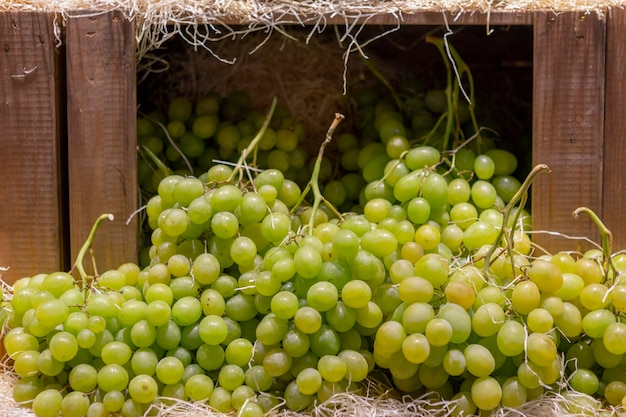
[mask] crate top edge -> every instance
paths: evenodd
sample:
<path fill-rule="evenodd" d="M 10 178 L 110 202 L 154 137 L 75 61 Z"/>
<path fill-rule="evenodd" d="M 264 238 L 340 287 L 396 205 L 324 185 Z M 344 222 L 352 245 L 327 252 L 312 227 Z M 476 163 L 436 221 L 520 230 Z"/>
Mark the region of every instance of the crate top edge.
<path fill-rule="evenodd" d="M 78 14 L 118 11 L 129 19 L 141 21 L 142 25 L 152 25 L 161 26 L 168 23 L 193 24 L 240 24 L 244 25 L 259 24 L 279 24 L 314 25 L 351 23 L 376 24 L 514 24 L 525 25 L 533 23 L 533 16 L 537 13 L 550 13 L 577 12 L 602 16 L 612 8 L 623 8 L 626 0 L 409 0 L 391 2 L 383 0 L 282 0 L 267 1 L 247 0 L 43 0 L 14 0 L 0 4 L 0 12 L 37 12 L 58 13 L 70 18 Z"/>

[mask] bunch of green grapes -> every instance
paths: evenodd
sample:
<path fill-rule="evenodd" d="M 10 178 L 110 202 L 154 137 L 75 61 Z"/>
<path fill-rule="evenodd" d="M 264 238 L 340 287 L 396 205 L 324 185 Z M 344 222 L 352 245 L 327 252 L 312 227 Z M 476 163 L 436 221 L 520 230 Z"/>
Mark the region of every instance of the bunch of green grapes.
<path fill-rule="evenodd" d="M 264 113 L 252 107 L 249 93 L 242 91 L 236 91 L 224 97 L 216 93 L 207 95 L 194 102 L 186 97 L 177 97 L 172 100 L 164 111 L 158 111 L 145 115 L 140 115 L 137 121 L 137 139 L 141 150 L 138 162 L 138 181 L 141 188 L 148 196 L 154 195 L 159 182 L 167 173 L 163 171 L 163 166 L 177 174 L 198 176 L 209 169 L 215 160 L 234 162 L 248 145 L 263 122 Z M 303 178 L 303 169 L 308 161 L 306 150 L 302 145 L 305 135 L 303 127 L 290 113 L 288 109 L 283 107 L 276 110 L 270 126 L 266 129 L 264 135 L 257 148 L 253 165 L 257 168 L 274 168 L 293 175 L 291 178 Z M 146 156 L 146 150 L 152 154 Z M 304 174 L 306 179 L 306 168 Z"/>

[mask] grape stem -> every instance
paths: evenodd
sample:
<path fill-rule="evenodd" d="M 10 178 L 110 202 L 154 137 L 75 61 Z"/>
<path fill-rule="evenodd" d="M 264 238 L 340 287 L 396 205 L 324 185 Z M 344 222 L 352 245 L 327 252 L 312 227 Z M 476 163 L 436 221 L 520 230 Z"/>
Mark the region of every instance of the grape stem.
<path fill-rule="evenodd" d="M 311 216 L 309 220 L 308 231 L 312 236 L 314 228 L 314 224 L 317 211 L 321 202 L 323 202 L 341 218 L 340 214 L 323 196 L 320 190 L 319 183 L 319 176 L 325 148 L 332 140 L 332 136 L 339 124 L 345 117 L 343 114 L 335 113 L 335 117 L 328 130 L 325 139 L 320 146 L 315 162 L 311 177 L 306 187 L 292 211 L 299 207 L 309 191 L 313 191 L 313 199 Z"/>
<path fill-rule="evenodd" d="M 608 276 L 609 268 L 617 277 L 617 271 L 612 261 L 612 256 L 613 238 L 612 233 L 601 220 L 595 212 L 589 208 L 585 207 L 578 207 L 573 213 L 573 217 L 578 218 L 582 212 L 588 215 L 597 228 L 601 236 L 603 260 L 603 267 L 605 276 Z"/>
<path fill-rule="evenodd" d="M 548 173 L 551 171 L 547 164 L 538 164 L 530 172 L 518 190 L 502 211 L 503 215 L 502 225 L 496 239 L 490 248 L 485 257 L 483 269 L 483 276 L 488 277 L 488 272 L 491 259 L 503 237 L 506 241 L 512 268 L 515 276 L 515 264 L 513 256 L 513 232 L 528 198 L 528 192 L 532 183 L 537 176 L 542 173 Z M 508 226 L 511 212 L 517 205 L 518 209 L 512 223 L 513 227 L 511 230 Z"/>
<path fill-rule="evenodd" d="M 247 156 L 253 153 L 256 149 L 258 144 L 263 137 L 270 123 L 274 113 L 277 103 L 277 99 L 278 98 L 274 97 L 271 104 L 270 109 L 266 116 L 264 121 L 260 129 L 247 147 L 242 151 L 240 156 L 233 171 L 229 177 L 228 182 L 232 182 L 237 174 L 240 176 L 240 180 L 242 179 L 243 173 L 242 167 L 244 166 Z"/>
<path fill-rule="evenodd" d="M 447 85 L 445 90 L 447 102 L 447 121 L 441 150 L 444 151 L 448 149 L 448 142 L 454 130 L 456 136 L 460 130 L 460 122 L 458 116 L 459 92 L 461 91 L 461 78 L 466 75 L 469 88 L 469 96 L 463 92 L 468 102 L 468 109 L 473 127 L 479 137 L 480 133 L 474 111 L 474 103 L 475 103 L 473 78 L 469 67 L 463 60 L 456 50 L 453 48 L 445 38 L 439 38 L 432 36 L 426 36 L 426 42 L 432 44 L 437 47 L 443 58 L 446 69 L 447 77 Z M 457 77 L 453 80 L 451 63 L 455 64 L 455 70 Z"/>
<path fill-rule="evenodd" d="M 114 219 L 113 214 L 101 214 L 96 220 L 89 234 L 87 239 L 83 245 L 78 253 L 74 264 L 74 268 L 78 271 L 81 278 L 83 284 L 83 288 L 85 288 L 89 277 L 88 276 L 84 268 L 83 261 L 86 254 L 89 249 L 92 245 L 97 231 L 101 223 L 105 220 L 113 221 Z"/>
<path fill-rule="evenodd" d="M 148 147 L 142 145 L 140 148 L 144 153 L 148 155 L 149 159 L 155 164 L 157 168 L 164 176 L 168 176 L 172 174 L 172 173 L 171 169 L 164 164 L 162 160 L 157 157 Z"/>

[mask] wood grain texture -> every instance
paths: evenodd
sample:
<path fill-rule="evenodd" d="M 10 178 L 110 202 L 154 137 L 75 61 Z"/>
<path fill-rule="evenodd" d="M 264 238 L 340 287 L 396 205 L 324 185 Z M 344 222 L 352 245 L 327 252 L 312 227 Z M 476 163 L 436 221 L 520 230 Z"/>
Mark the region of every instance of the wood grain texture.
<path fill-rule="evenodd" d="M 577 207 L 586 206 L 600 214 L 602 207 L 602 172 L 604 113 L 604 75 L 606 22 L 593 15 L 586 16 L 582 13 L 567 13 L 556 15 L 549 13 L 539 13 L 535 15 L 534 32 L 533 143 L 533 163 L 546 163 L 552 170 L 551 174 L 543 175 L 533 184 L 532 207 L 534 229 L 585 237 L 598 241 L 598 235 L 595 228 L 586 216 L 576 219 L 571 214 Z M 536 243 L 552 251 L 587 247 L 583 240 L 574 242 L 557 236 L 546 234 L 534 235 Z"/>
<path fill-rule="evenodd" d="M 102 223 L 92 247 L 98 272 L 117 267 L 124 262 L 137 261 L 138 236 L 136 219 L 127 225 L 126 221 L 137 208 L 136 151 L 136 80 L 135 49 L 133 23 L 125 19 L 120 12 L 92 13 L 85 11 L 68 16 L 66 35 L 67 50 L 68 156 L 70 231 L 71 256 L 73 260 L 87 237 L 94 222 L 101 214 L 110 213 L 115 216 L 114 221 Z M 91 260 L 87 259 L 84 264 L 88 269 L 92 266 Z"/>
<path fill-rule="evenodd" d="M 64 267 L 63 233 L 61 217 L 60 134 L 58 90 L 59 86 L 58 52 L 55 45 L 52 14 L 20 12 L 16 13 L 0 13 L 0 165 L 0 185 L 2 190 L 0 200 L 0 266 L 9 267 L 8 271 L 0 273 L 5 281 L 11 283 L 19 278 L 42 272 L 52 272 Z"/>
<path fill-rule="evenodd" d="M 626 79 L 623 72 L 626 67 L 626 12 L 622 9 L 613 9 L 608 13 L 607 20 L 606 83 L 604 146 L 603 204 L 602 217 L 607 227 L 612 231 L 614 240 L 614 250 L 621 250 L 626 249 L 626 120 L 624 112 L 626 105 Z"/>

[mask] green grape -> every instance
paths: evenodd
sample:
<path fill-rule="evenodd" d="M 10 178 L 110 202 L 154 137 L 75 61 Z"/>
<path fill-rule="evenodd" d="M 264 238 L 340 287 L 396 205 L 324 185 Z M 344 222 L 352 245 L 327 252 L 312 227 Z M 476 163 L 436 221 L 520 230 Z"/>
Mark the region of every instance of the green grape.
<path fill-rule="evenodd" d="M 252 365 L 245 370 L 244 375 L 244 383 L 258 392 L 263 392 L 268 391 L 271 387 L 273 382 L 273 378 L 266 370 L 262 365 Z"/>
<path fill-rule="evenodd" d="M 486 181 L 482 180 L 478 180 L 472 184 L 471 189 L 471 198 L 474 203 L 478 208 L 483 209 L 487 209 L 493 206 L 496 202 L 497 196 L 497 192 L 494 186 L 490 183 Z"/>
<path fill-rule="evenodd" d="M 402 314 L 402 324 L 407 334 L 420 333 L 424 333 L 426 326 L 431 320 L 435 318 L 435 312 L 433 308 L 430 304 L 422 302 L 416 302 L 407 305 Z"/>
<path fill-rule="evenodd" d="M 416 276 L 411 276 L 400 280 L 398 288 L 398 295 L 401 300 L 406 303 L 417 303 L 415 302 L 427 303 L 432 299 L 434 292 L 433 285 L 426 279 Z"/>
<path fill-rule="evenodd" d="M 393 195 L 398 201 L 404 203 L 418 196 L 418 193 L 426 177 L 426 172 L 422 170 L 415 171 L 412 171 L 398 180 L 393 188 Z"/>
<path fill-rule="evenodd" d="M 57 389 L 45 389 L 36 395 L 32 403 L 31 407 L 36 417 L 56 417 L 61 410 L 61 407 L 63 396 Z"/>
<path fill-rule="evenodd" d="M 562 313 L 554 318 L 555 326 L 566 338 L 573 338 L 578 336 L 582 331 L 582 319 L 580 310 L 575 305 L 568 302 L 563 302 L 563 309 Z"/>
<path fill-rule="evenodd" d="M 338 333 L 327 324 L 322 324 L 317 331 L 309 335 L 310 349 L 318 358 L 325 355 L 335 355 L 340 351 L 341 343 Z"/>
<path fill-rule="evenodd" d="M 611 381 L 605 386 L 604 391 L 604 396 L 607 401 L 610 405 L 621 405 L 626 394 L 626 383 L 619 381 Z"/>
<path fill-rule="evenodd" d="M 171 311 L 172 316 L 171 317 L 174 322 L 181 327 L 188 326 L 199 320 L 202 314 L 202 306 L 200 302 L 197 298 L 190 296 L 184 296 L 176 301 L 173 305 Z"/>
<path fill-rule="evenodd" d="M 266 315 L 260 321 L 256 329 L 256 337 L 259 342 L 265 345 L 274 345 L 280 342 L 286 335 L 289 329 L 287 321 L 271 315 Z"/>
<path fill-rule="evenodd" d="M 124 303 L 121 307 L 118 315 L 118 319 L 123 326 L 128 327 L 133 325 L 139 321 L 145 319 L 146 315 L 147 304 L 143 301 L 135 300 L 129 300 Z"/>
<path fill-rule="evenodd" d="M 609 304 L 611 296 L 609 295 L 607 286 L 600 283 L 591 283 L 584 286 L 579 295 L 580 302 L 583 307 L 589 310 L 595 310 L 604 309 Z M 615 293 L 611 293 L 612 296 Z"/>
<path fill-rule="evenodd" d="M 607 351 L 615 355 L 623 355 L 626 351 L 626 324 L 619 322 L 615 322 L 608 325 L 605 329 L 604 334 L 602 337 L 604 345 Z"/>
<path fill-rule="evenodd" d="M 453 328 L 451 324 L 446 320 L 441 318 L 434 318 L 428 322 L 425 329 L 424 334 L 430 345 L 438 347 L 446 346 L 450 341 L 452 337 L 453 333 Z"/>
<path fill-rule="evenodd" d="M 303 278 L 308 278 L 308 279 L 317 277 L 321 272 L 323 261 L 320 252 L 311 246 L 301 246 L 294 254 L 294 260 L 297 274 Z"/>
<path fill-rule="evenodd" d="M 495 171 L 495 163 L 487 154 L 481 154 L 476 156 L 474 160 L 474 171 L 477 177 L 481 180 L 488 180 L 494 175 Z"/>
<path fill-rule="evenodd" d="M 373 329 L 377 327 L 383 320 L 383 313 L 381 308 L 373 301 L 369 301 L 366 306 L 355 310 L 356 316 L 355 318 L 357 323 L 365 328 Z"/>
<path fill-rule="evenodd" d="M 75 391 L 66 394 L 63 398 L 61 402 L 61 412 L 64 417 L 77 417 L 86 415 L 91 403 L 88 397 L 83 393 Z"/>
<path fill-rule="evenodd" d="M 404 356 L 408 361 L 414 364 L 420 364 L 426 361 L 430 353 L 430 343 L 425 335 L 418 333 L 407 335 L 402 342 L 401 349 Z"/>
<path fill-rule="evenodd" d="M 450 349 L 445 353 L 442 364 L 446 372 L 452 376 L 457 376 L 461 375 L 465 372 L 466 368 L 466 358 L 464 354 L 461 350 L 457 349 Z"/>
<path fill-rule="evenodd" d="M 152 402 L 156 397 L 158 393 L 158 385 L 156 381 L 152 376 L 146 375 L 137 375 L 128 382 L 128 394 L 131 399 L 141 404 L 147 404 Z"/>
<path fill-rule="evenodd" d="M 467 311 L 457 304 L 451 303 L 447 303 L 440 306 L 437 316 L 438 318 L 442 318 L 450 323 L 452 327 L 452 335 L 450 339 L 451 343 L 462 343 L 467 340 L 472 330 L 471 319 Z"/>
<path fill-rule="evenodd" d="M 382 323 L 376 332 L 375 339 L 375 343 L 378 351 L 383 355 L 388 356 L 404 348 L 404 341 L 407 335 L 402 324 L 395 321 L 388 321 L 383 323 Z"/>
<path fill-rule="evenodd" d="M 541 333 L 532 333 L 528 335 L 526 342 L 526 352 L 528 359 L 537 365 L 543 367 L 550 365 L 557 357 L 557 348 L 553 340 L 548 335 Z"/>
<path fill-rule="evenodd" d="M 563 273 L 563 282 L 560 288 L 553 293 L 558 296 L 565 301 L 569 301 L 578 298 L 581 292 L 585 285 L 584 279 L 578 275 L 573 273 Z"/>
<path fill-rule="evenodd" d="M 317 368 L 323 380 L 331 382 L 337 382 L 341 381 L 344 377 L 347 370 L 347 366 L 345 362 L 339 356 L 333 355 L 324 355 L 318 360 Z"/>
<path fill-rule="evenodd" d="M 521 281 L 514 286 L 510 299 L 513 307 L 519 314 L 526 315 L 535 309 L 539 307 L 540 301 L 540 291 L 537 285 L 531 281 Z"/>
<path fill-rule="evenodd" d="M 493 160 L 495 165 L 494 175 L 510 175 L 514 173 L 518 167 L 518 163 L 517 159 L 514 154 L 508 151 L 503 149 L 493 148 L 485 152 L 485 155 L 489 156 Z"/>
<path fill-rule="evenodd" d="M 472 204 L 468 202 L 459 202 L 453 206 L 450 210 L 450 221 L 457 225 L 457 226 L 463 230 L 465 230 L 475 222 L 477 221 L 478 217 L 478 211 L 476 207 Z"/>
<path fill-rule="evenodd" d="M 492 377 L 486 376 L 475 379 L 471 386 L 471 394 L 472 400 L 477 407 L 482 410 L 491 410 L 495 408 L 499 405 L 502 398 L 502 388 L 497 380 Z"/>
<path fill-rule="evenodd" d="M 363 308 L 371 301 L 372 293 L 371 289 L 365 281 L 354 279 L 344 285 L 341 290 L 341 299 L 346 306 L 356 309 Z"/>
<path fill-rule="evenodd" d="M 474 304 L 476 295 L 474 290 L 471 285 L 467 282 L 463 281 L 450 281 L 444 289 L 444 295 L 446 299 L 449 303 L 453 303 L 459 305 L 465 309 L 468 309 Z"/>
<path fill-rule="evenodd" d="M 49 292 L 56 298 L 58 298 L 66 292 L 74 288 L 75 284 L 74 277 L 70 274 L 66 272 L 54 272 L 43 277 L 41 284 L 41 289 Z"/>
<path fill-rule="evenodd" d="M 419 367 L 418 365 L 409 361 L 404 355 L 401 350 L 400 350 L 390 354 L 388 364 L 389 372 L 393 378 L 403 379 L 407 379 L 415 375 Z"/>
<path fill-rule="evenodd" d="M 553 316 L 548 310 L 541 308 L 536 308 L 529 313 L 527 317 L 527 326 L 531 332 L 547 333 L 552 329 L 554 322 Z"/>
<path fill-rule="evenodd" d="M 302 393 L 306 395 L 313 395 L 321 388 L 322 384 L 322 377 L 319 371 L 315 368 L 306 368 L 301 371 L 297 375 L 295 380 L 298 390 Z"/>
<path fill-rule="evenodd" d="M 449 376 L 441 364 L 436 365 L 432 366 L 426 363 L 422 363 L 424 364 L 419 365 L 418 374 L 420 382 L 429 390 L 438 390 L 442 388 L 449 381 Z"/>
<path fill-rule="evenodd" d="M 293 360 L 283 349 L 279 348 L 274 348 L 265 354 L 263 361 L 263 366 L 269 375 L 273 377 L 278 377 L 287 373 L 291 367 Z"/>
<path fill-rule="evenodd" d="M 346 349 L 338 353 L 338 357 L 346 363 L 346 378 L 352 382 L 358 382 L 362 381 L 367 377 L 369 370 L 369 366 L 363 354 L 357 351 Z"/>
<path fill-rule="evenodd" d="M 123 391 L 127 386 L 129 382 L 129 376 L 125 368 L 117 364 L 106 364 L 97 371 L 97 384 L 100 389 L 106 392 L 111 391 Z"/>
<path fill-rule="evenodd" d="M 64 369 L 66 363 L 56 360 L 52 355 L 50 349 L 45 349 L 40 352 L 37 358 L 37 365 L 38 369 L 43 375 L 50 376 L 55 376 L 60 374 Z M 17 361 L 22 355 L 15 359 Z"/>
<path fill-rule="evenodd" d="M 203 342 L 210 345 L 217 345 L 223 343 L 228 334 L 228 328 L 226 322 L 222 317 L 215 315 L 207 315 L 202 318 L 198 326 L 199 334 Z"/>
<path fill-rule="evenodd" d="M 324 281 L 314 283 L 308 290 L 306 296 L 307 304 L 320 312 L 328 311 L 337 303 L 339 296 L 338 290 L 332 283 Z"/>
<path fill-rule="evenodd" d="M 72 359 L 77 353 L 79 348 L 77 340 L 73 334 L 63 331 L 61 331 L 54 334 L 50 339 L 48 348 L 49 348 L 53 358 L 61 362 L 66 362 Z"/>
<path fill-rule="evenodd" d="M 465 347 L 463 354 L 464 353 L 466 364 L 466 369 L 473 375 L 479 378 L 489 376 L 495 369 L 495 359 L 491 352 L 486 347 L 479 344 L 470 344 Z"/>
<path fill-rule="evenodd" d="M 235 215 L 235 214 L 226 211 L 222 211 L 215 214 L 211 219 L 211 229 L 215 235 L 219 238 L 224 239 L 229 239 L 234 237 L 237 233 L 239 229 L 239 221 Z"/>
<path fill-rule="evenodd" d="M 110 391 L 105 393 L 101 401 L 104 408 L 107 412 L 117 412 L 121 411 L 124 405 L 125 400 L 125 396 L 123 392 L 119 391 Z"/>
<path fill-rule="evenodd" d="M 501 402 L 503 407 L 520 407 L 524 405 L 528 400 L 528 392 L 527 388 L 522 385 L 519 381 L 517 377 L 511 377 L 506 379 L 502 385 L 502 397 Z"/>
<path fill-rule="evenodd" d="M 325 317 L 328 324 L 336 331 L 341 332 L 347 331 L 355 326 L 356 320 L 356 312 L 352 308 L 347 306 L 341 301 L 337 301 L 337 303 L 331 308 L 325 312 Z"/>
<path fill-rule="evenodd" d="M 184 373 L 184 365 L 181 360 L 174 356 L 167 356 L 161 359 L 160 359 L 156 366 L 155 373 L 159 381 L 165 384 L 169 385 L 177 383 L 181 381 Z M 136 398 L 132 398 L 138 401 L 140 401 Z"/>
<path fill-rule="evenodd" d="M 617 320 L 614 313 L 606 309 L 599 309 L 597 310 L 591 311 L 584 316 L 582 320 L 582 329 L 590 338 L 599 338 L 603 337 L 609 325 L 616 323 Z"/>
<path fill-rule="evenodd" d="M 21 377 L 25 377 L 34 376 L 39 374 L 38 360 L 41 353 L 37 350 L 29 350 L 21 352 L 14 360 L 13 363 L 13 370 Z"/>
<path fill-rule="evenodd" d="M 513 320 L 506 320 L 497 332 L 497 345 L 499 350 L 506 356 L 512 357 L 518 355 L 524 351 L 526 339 L 526 330 L 522 324 Z"/>
<path fill-rule="evenodd" d="M 35 317 L 41 325 L 51 328 L 63 323 L 67 318 L 69 314 L 69 308 L 62 300 L 56 299 L 52 299 L 43 302 L 35 308 Z"/>
<path fill-rule="evenodd" d="M 225 354 L 223 348 L 219 345 L 214 345 L 202 344 L 197 348 L 196 353 L 195 360 L 204 370 L 211 371 L 219 369 L 223 365 L 225 358 Z"/>
<path fill-rule="evenodd" d="M 487 337 L 496 334 L 498 332 L 505 322 L 505 314 L 503 308 L 495 303 L 489 302 L 482 305 L 476 309 L 472 318 L 472 328 L 475 333 L 482 337 Z"/>
<path fill-rule="evenodd" d="M 156 338 L 156 327 L 148 324 L 147 320 L 140 320 L 131 327 L 130 333 L 130 337 L 135 346 L 144 348 L 149 347 L 155 342 Z"/>
<path fill-rule="evenodd" d="M 440 162 L 441 157 L 440 153 L 436 148 L 429 146 L 420 146 L 413 148 L 406 154 L 405 158 L 405 162 L 408 168 L 412 170 L 412 171 L 425 168 L 426 167 L 430 167 Z"/>
<path fill-rule="evenodd" d="M 103 346 L 101 352 L 101 357 L 102 361 L 106 364 L 110 364 L 114 363 L 116 364 L 123 365 L 131 359 L 132 353 L 131 347 L 125 343 L 117 341 L 112 341 Z"/>
<path fill-rule="evenodd" d="M 423 278 L 429 281 L 434 288 L 439 288 L 445 284 L 448 280 L 449 266 L 446 259 L 437 254 L 425 254 L 416 262 L 414 271 L 415 275 Z"/>

